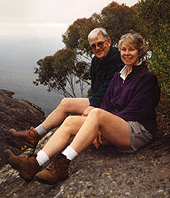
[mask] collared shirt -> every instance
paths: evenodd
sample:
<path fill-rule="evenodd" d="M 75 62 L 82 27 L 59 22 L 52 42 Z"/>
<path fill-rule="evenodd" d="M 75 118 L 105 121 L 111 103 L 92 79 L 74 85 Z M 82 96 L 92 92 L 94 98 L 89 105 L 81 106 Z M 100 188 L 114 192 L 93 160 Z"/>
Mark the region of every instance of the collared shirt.
<path fill-rule="evenodd" d="M 126 79 L 127 67 L 127 65 L 126 65 L 121 69 L 120 74 L 121 74 L 120 76 L 124 81 Z M 142 60 L 141 60 L 137 66 L 140 66 L 142 64 Z M 131 73 L 130 71 L 129 75 Z"/>

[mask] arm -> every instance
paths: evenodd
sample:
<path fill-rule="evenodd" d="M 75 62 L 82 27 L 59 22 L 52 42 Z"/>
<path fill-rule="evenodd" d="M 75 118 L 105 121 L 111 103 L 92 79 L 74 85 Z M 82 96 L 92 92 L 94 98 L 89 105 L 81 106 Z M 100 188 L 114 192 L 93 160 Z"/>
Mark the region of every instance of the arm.
<path fill-rule="evenodd" d="M 106 91 L 102 102 L 100 106 L 101 109 L 105 110 L 110 112 L 111 108 L 111 105 L 110 107 L 112 97 L 114 90 L 115 79 L 118 78 L 119 73 L 117 72 L 112 79 Z"/>
<path fill-rule="evenodd" d="M 114 68 L 112 68 L 110 72 L 109 72 L 105 82 L 104 83 L 97 92 L 98 93 L 93 94 L 92 99 L 91 97 L 91 102 L 90 106 L 99 107 L 100 107 L 100 105 L 102 101 L 106 91 L 111 80 L 114 75 L 114 74 L 117 70 Z"/>
<path fill-rule="evenodd" d="M 88 115 L 91 111 L 91 110 L 95 108 L 96 107 L 90 106 L 88 106 L 85 110 L 82 115 L 84 116 L 88 116 Z"/>
<path fill-rule="evenodd" d="M 148 116 L 152 114 L 156 107 L 159 101 L 160 97 L 160 91 L 157 80 L 156 76 L 150 73 L 151 74 L 144 76 L 138 85 L 138 86 L 134 92 L 133 97 L 126 107 L 121 111 L 118 113 L 117 114 L 117 115 L 125 120 L 129 120 L 137 121 L 142 120 Z"/>

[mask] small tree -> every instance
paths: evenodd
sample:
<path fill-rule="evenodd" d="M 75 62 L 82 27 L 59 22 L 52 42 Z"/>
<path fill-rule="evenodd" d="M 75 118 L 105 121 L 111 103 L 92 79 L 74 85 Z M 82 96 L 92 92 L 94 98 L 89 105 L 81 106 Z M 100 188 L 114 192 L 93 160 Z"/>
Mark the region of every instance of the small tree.
<path fill-rule="evenodd" d="M 35 72 L 34 73 L 38 75 L 38 77 L 34 82 L 35 85 L 44 84 L 42 85 L 48 86 L 48 91 L 54 90 L 58 93 L 63 95 L 66 97 L 76 97 L 76 88 L 80 88 L 81 97 L 84 97 L 84 92 L 85 88 L 89 85 L 88 79 L 89 79 L 89 64 L 83 61 L 78 61 L 76 57 L 76 52 L 72 49 L 68 48 L 57 51 L 57 53 L 53 55 L 55 56 L 49 56 L 42 59 L 37 62 L 39 66 L 39 68 L 35 68 Z"/>

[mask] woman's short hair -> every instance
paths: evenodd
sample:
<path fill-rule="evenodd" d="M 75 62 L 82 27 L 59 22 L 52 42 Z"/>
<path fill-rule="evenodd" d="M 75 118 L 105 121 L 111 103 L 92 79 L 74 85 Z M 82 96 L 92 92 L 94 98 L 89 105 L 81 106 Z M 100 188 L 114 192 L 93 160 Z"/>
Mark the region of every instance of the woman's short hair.
<path fill-rule="evenodd" d="M 148 47 L 147 46 L 144 42 L 144 39 L 143 38 L 139 33 L 135 32 L 129 32 L 129 33 L 122 35 L 118 43 L 118 47 L 120 51 L 121 50 L 122 44 L 134 46 L 133 47 L 136 49 L 141 52 L 140 57 L 141 58 L 142 58 L 146 55 Z"/>
<path fill-rule="evenodd" d="M 88 36 L 88 40 L 89 42 L 95 39 L 96 39 L 99 34 L 102 34 L 106 40 L 109 38 L 108 33 L 107 33 L 105 28 L 99 27 L 100 28 L 96 28 L 91 31 Z"/>

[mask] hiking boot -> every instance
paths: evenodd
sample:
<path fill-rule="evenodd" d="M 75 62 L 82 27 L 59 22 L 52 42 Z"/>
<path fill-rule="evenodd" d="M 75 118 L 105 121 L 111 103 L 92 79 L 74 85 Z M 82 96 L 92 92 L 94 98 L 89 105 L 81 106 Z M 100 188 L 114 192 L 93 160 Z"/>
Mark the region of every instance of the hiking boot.
<path fill-rule="evenodd" d="M 55 156 L 53 160 L 48 166 L 38 173 L 36 174 L 35 179 L 40 182 L 46 184 L 54 184 L 58 182 L 56 181 L 63 180 L 64 180 L 68 178 L 69 174 L 69 165 L 71 161 L 67 159 L 66 160 L 66 156 L 60 153 L 56 155 Z"/>
<path fill-rule="evenodd" d="M 38 163 L 35 157 L 36 156 L 28 157 L 22 157 L 16 156 L 9 150 L 5 150 L 7 151 L 4 151 L 5 156 L 8 162 L 12 167 L 13 168 L 19 171 L 19 175 L 27 182 L 29 182 L 33 179 L 36 174 L 40 169 L 41 168 Z"/>
<path fill-rule="evenodd" d="M 34 148 L 36 147 L 38 143 L 41 138 L 41 137 L 33 127 L 32 127 L 28 130 L 21 131 L 17 131 L 14 129 L 10 129 L 10 134 L 16 138 L 22 141 L 29 147 Z"/>

